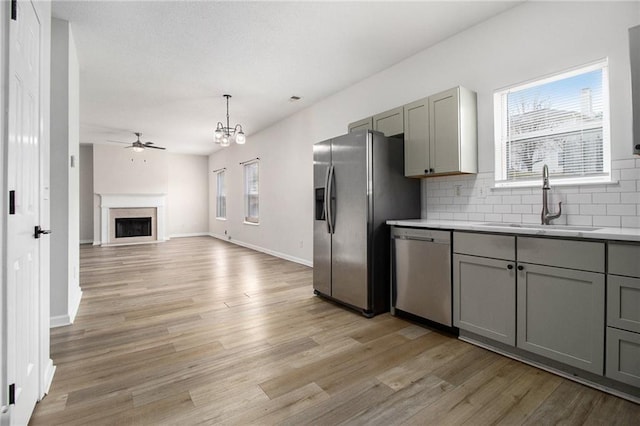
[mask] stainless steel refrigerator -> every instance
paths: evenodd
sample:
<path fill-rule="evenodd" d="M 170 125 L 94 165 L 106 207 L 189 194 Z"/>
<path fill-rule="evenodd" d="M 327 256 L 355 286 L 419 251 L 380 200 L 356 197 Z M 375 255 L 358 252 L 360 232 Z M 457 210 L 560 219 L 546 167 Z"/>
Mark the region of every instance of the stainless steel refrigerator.
<path fill-rule="evenodd" d="M 315 293 L 359 310 L 366 316 L 372 316 L 389 310 L 390 303 L 390 257 L 390 235 L 386 220 L 393 219 L 420 218 L 420 180 L 404 178 L 404 144 L 401 138 L 387 138 L 379 132 L 362 130 L 314 144 L 314 247 L 313 284 Z"/>

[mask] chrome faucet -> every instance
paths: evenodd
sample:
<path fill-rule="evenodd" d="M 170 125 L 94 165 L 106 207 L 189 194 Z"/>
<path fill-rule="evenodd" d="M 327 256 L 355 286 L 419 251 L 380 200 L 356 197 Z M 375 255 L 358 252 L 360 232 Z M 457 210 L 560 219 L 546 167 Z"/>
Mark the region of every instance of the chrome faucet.
<path fill-rule="evenodd" d="M 541 224 L 544 225 L 550 225 L 550 221 L 558 218 L 561 216 L 562 208 L 561 208 L 563 202 L 559 202 L 559 209 L 557 213 L 553 214 L 549 212 L 548 203 L 548 191 L 551 189 L 549 185 L 549 175 L 548 166 L 544 163 L 542 171 L 543 182 L 542 191 L 542 201 Z"/>

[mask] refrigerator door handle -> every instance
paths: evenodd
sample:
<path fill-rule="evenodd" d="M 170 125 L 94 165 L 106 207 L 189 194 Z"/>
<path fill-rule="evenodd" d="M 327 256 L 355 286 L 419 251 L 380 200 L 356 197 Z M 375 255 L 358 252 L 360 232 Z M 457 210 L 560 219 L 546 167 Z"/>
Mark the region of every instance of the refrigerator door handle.
<path fill-rule="evenodd" d="M 331 234 L 331 229 L 329 216 L 328 199 L 329 193 L 330 171 L 333 165 L 330 165 L 327 169 L 325 178 L 324 197 L 324 203 L 323 207 L 324 211 L 324 217 L 326 222 L 327 228 L 327 233 Z"/>
<path fill-rule="evenodd" d="M 332 191 L 334 176 L 334 167 L 332 164 L 329 169 L 328 179 L 327 186 L 327 198 L 326 196 L 325 201 L 327 208 L 327 218 L 329 233 L 332 234 L 335 232 L 333 220 L 333 214 L 331 202 L 332 196 Z"/>

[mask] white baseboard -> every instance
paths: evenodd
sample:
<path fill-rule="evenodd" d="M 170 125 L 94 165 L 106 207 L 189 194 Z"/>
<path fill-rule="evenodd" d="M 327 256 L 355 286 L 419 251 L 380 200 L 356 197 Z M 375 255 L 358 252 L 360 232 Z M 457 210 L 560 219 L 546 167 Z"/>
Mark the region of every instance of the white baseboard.
<path fill-rule="evenodd" d="M 74 292 L 75 294 L 74 300 L 72 301 L 70 305 L 69 314 L 70 322 L 73 323 L 77 314 L 79 308 L 83 293 L 79 286 L 78 288 L 77 286 L 77 291 Z"/>
<path fill-rule="evenodd" d="M 185 233 L 171 234 L 169 238 L 178 238 L 191 237 L 203 236 L 207 236 L 211 235 L 207 232 L 199 232 L 195 233 Z"/>
<path fill-rule="evenodd" d="M 211 233 L 207 235 L 219 239 L 241 246 L 257 251 L 290 261 L 301 264 L 306 266 L 313 267 L 313 262 L 305 259 L 300 258 L 283 253 L 268 249 L 248 243 L 243 242 L 238 240 L 228 240 L 227 236 Z"/>
<path fill-rule="evenodd" d="M 81 240 L 80 239 L 79 244 L 92 244 L 95 242 L 92 240 Z"/>
<path fill-rule="evenodd" d="M 44 371 L 43 378 L 41 393 L 39 400 L 41 400 L 45 395 L 49 393 L 50 386 L 51 386 L 56 369 L 56 367 L 53 363 L 52 359 L 49 358 L 46 363 L 43 370 Z"/>
<path fill-rule="evenodd" d="M 74 321 L 78 311 L 80 304 L 83 292 L 78 288 L 78 292 L 76 294 L 75 301 L 73 301 L 69 307 L 69 311 L 67 314 L 55 316 L 50 317 L 50 328 L 54 328 L 71 325 Z"/>
<path fill-rule="evenodd" d="M 70 325 L 73 323 L 69 314 L 63 314 L 65 315 L 51 316 L 50 319 L 50 328 L 55 328 Z"/>

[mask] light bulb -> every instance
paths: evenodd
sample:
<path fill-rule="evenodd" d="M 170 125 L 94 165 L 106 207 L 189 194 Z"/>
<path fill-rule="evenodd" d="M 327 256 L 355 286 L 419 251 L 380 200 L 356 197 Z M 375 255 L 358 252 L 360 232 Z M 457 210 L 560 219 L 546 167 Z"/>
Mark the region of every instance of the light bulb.
<path fill-rule="evenodd" d="M 135 146 L 132 148 L 134 152 L 143 152 L 144 150 L 144 148 L 139 146 Z"/>
<path fill-rule="evenodd" d="M 229 136 L 228 135 L 224 135 L 221 140 L 221 141 L 220 145 L 224 147 L 228 147 L 230 144 Z"/>
<path fill-rule="evenodd" d="M 223 133 L 221 129 L 219 128 L 217 128 L 214 133 L 214 138 L 217 143 L 221 142 L 220 141 L 223 137 Z"/>
<path fill-rule="evenodd" d="M 235 140 L 237 144 L 245 144 L 246 140 L 246 136 L 241 130 L 237 132 L 235 136 Z"/>

